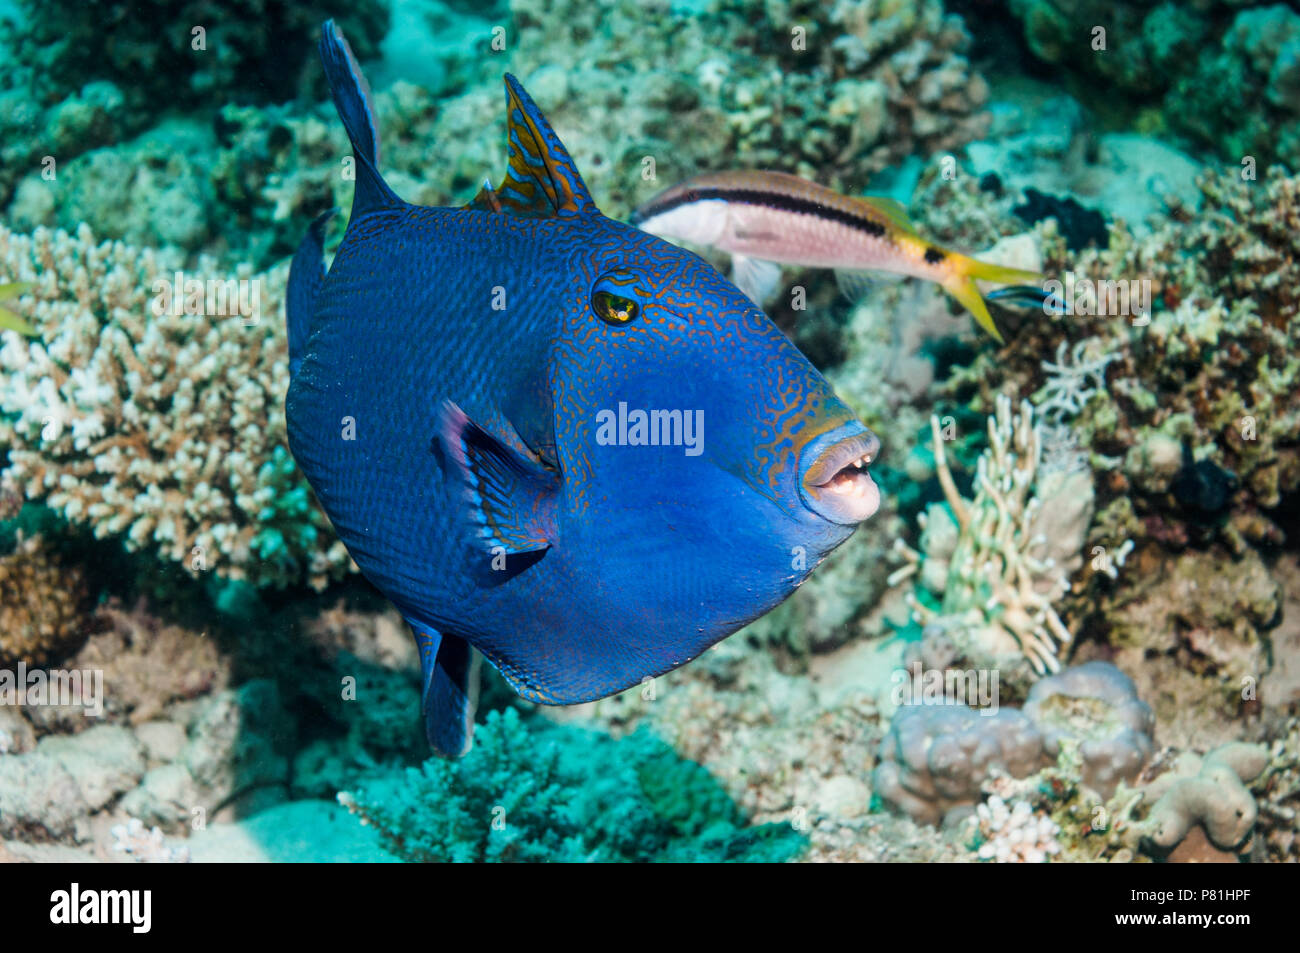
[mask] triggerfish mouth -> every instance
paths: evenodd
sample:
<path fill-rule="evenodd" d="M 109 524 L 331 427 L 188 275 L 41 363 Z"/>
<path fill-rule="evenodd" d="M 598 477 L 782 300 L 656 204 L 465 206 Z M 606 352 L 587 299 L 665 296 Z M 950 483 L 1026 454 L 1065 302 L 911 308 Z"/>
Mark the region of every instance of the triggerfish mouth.
<path fill-rule="evenodd" d="M 974 281 L 1005 283 L 1035 281 L 1038 273 L 980 262 L 927 241 L 919 235 L 901 203 L 889 198 L 847 196 L 786 172 L 742 171 L 700 175 L 663 191 L 635 211 L 631 222 L 651 234 L 719 249 L 732 255 L 733 281 L 761 306 L 778 287 L 781 265 L 834 269 L 846 292 L 855 293 L 864 275 L 872 272 L 915 277 L 936 282 L 972 314 L 998 342 L 1003 340 Z"/>
<path fill-rule="evenodd" d="M 333 22 L 324 24 L 320 48 L 326 76 L 356 159 L 354 198 L 346 233 L 328 270 L 322 252 L 328 213 L 313 225 L 292 261 L 287 308 L 290 375 L 286 408 L 291 451 L 359 568 L 400 610 L 414 631 L 422 660 L 424 726 L 433 749 L 455 757 L 470 746 L 480 656 L 496 667 L 520 696 L 557 706 L 598 699 L 674 669 L 780 603 L 879 506 L 880 494 L 868 471 L 880 444 L 782 332 L 737 288 L 699 256 L 601 214 L 558 136 L 516 79 L 506 75 L 508 172 L 463 208 L 425 208 L 403 202 L 380 177 L 377 126 L 363 77 Z"/>

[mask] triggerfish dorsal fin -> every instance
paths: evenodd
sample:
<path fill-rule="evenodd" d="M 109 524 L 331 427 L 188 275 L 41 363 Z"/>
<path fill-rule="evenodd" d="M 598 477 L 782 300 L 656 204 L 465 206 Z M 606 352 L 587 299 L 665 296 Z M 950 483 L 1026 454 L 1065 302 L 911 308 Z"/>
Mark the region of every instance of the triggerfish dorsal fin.
<path fill-rule="evenodd" d="M 465 208 L 497 213 L 502 211 L 501 203 L 496 191 L 492 186 L 490 180 L 485 179 L 484 183 L 474 199 L 465 206 Z"/>
<path fill-rule="evenodd" d="M 493 195 L 499 211 L 529 217 L 550 217 L 565 214 L 582 214 L 596 211 L 596 207 L 572 159 L 546 119 L 515 77 L 507 73 L 505 78 L 507 97 L 508 132 L 508 159 L 506 177 Z M 483 208 L 484 195 L 482 191 L 470 207 Z"/>
<path fill-rule="evenodd" d="M 402 201 L 386 184 L 378 171 L 379 157 L 379 135 L 368 85 L 347 42 L 331 19 L 323 25 L 319 48 L 324 69 L 333 99 L 352 146 L 356 163 L 352 217 L 377 209 L 402 205 Z"/>
<path fill-rule="evenodd" d="M 426 738 L 434 751 L 448 757 L 459 757 L 467 753 L 471 746 L 474 714 L 477 706 L 480 656 L 464 639 L 448 634 L 440 634 L 436 629 L 411 623 L 415 636 L 422 669 L 422 705 Z"/>
<path fill-rule="evenodd" d="M 555 474 L 539 463 L 528 459 L 477 425 L 452 401 L 444 401 L 439 414 L 438 438 L 464 485 L 470 520 L 480 549 L 489 557 L 541 554 L 553 544 L 554 508 L 560 484 Z"/>

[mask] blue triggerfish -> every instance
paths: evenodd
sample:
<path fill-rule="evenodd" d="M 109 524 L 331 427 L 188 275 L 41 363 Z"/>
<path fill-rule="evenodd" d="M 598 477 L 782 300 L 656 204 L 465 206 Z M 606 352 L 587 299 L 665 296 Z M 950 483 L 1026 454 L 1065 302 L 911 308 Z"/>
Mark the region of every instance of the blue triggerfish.
<path fill-rule="evenodd" d="M 880 444 L 773 322 L 701 257 L 600 214 L 564 146 L 518 81 L 507 74 L 508 171 L 497 189 L 486 186 L 466 208 L 417 207 L 400 200 L 379 174 L 378 131 L 364 80 L 341 34 L 327 22 L 319 45 L 334 101 L 354 149 L 356 176 L 351 219 L 328 272 L 321 253 L 327 215 L 316 221 L 293 259 L 287 309 L 291 381 L 286 406 L 291 450 L 359 568 L 400 610 L 414 631 L 423 664 L 424 729 L 435 751 L 458 756 L 470 747 L 480 654 L 525 698 L 543 704 L 573 704 L 608 696 L 675 668 L 782 602 L 880 503 L 867 469 Z"/>

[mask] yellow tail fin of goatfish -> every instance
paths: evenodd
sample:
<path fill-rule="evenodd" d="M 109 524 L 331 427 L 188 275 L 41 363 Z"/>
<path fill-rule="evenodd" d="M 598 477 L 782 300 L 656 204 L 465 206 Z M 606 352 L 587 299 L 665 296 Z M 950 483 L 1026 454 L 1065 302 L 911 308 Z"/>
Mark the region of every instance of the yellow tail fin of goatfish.
<path fill-rule="evenodd" d="M 1037 282 L 1042 278 L 1039 273 L 987 263 L 949 252 L 953 272 L 952 277 L 941 284 L 944 290 L 970 312 L 981 326 L 986 330 L 1000 343 L 1005 343 L 989 312 L 983 296 L 975 283 L 976 279 L 1006 284 Z"/>
<path fill-rule="evenodd" d="M 12 330 L 27 337 L 36 337 L 39 332 L 14 312 L 0 305 L 0 329 Z M 24 283 L 0 284 L 0 302 L 20 295 L 30 290 L 31 285 Z"/>

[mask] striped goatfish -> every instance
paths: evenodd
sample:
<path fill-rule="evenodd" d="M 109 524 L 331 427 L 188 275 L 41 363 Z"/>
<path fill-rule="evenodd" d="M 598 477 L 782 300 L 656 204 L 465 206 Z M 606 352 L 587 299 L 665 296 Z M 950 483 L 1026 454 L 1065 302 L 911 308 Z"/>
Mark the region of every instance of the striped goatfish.
<path fill-rule="evenodd" d="M 980 262 L 922 239 L 900 203 L 890 198 L 846 196 L 794 175 L 768 171 L 742 171 L 700 175 L 663 191 L 634 212 L 631 223 L 656 236 L 710 246 L 732 254 L 732 281 L 760 306 L 777 289 L 782 265 L 835 269 L 842 288 L 851 295 L 860 289 L 865 272 L 884 272 L 934 281 L 966 308 L 997 341 L 1003 341 L 974 280 L 1002 283 L 1036 281 L 1037 273 Z"/>

